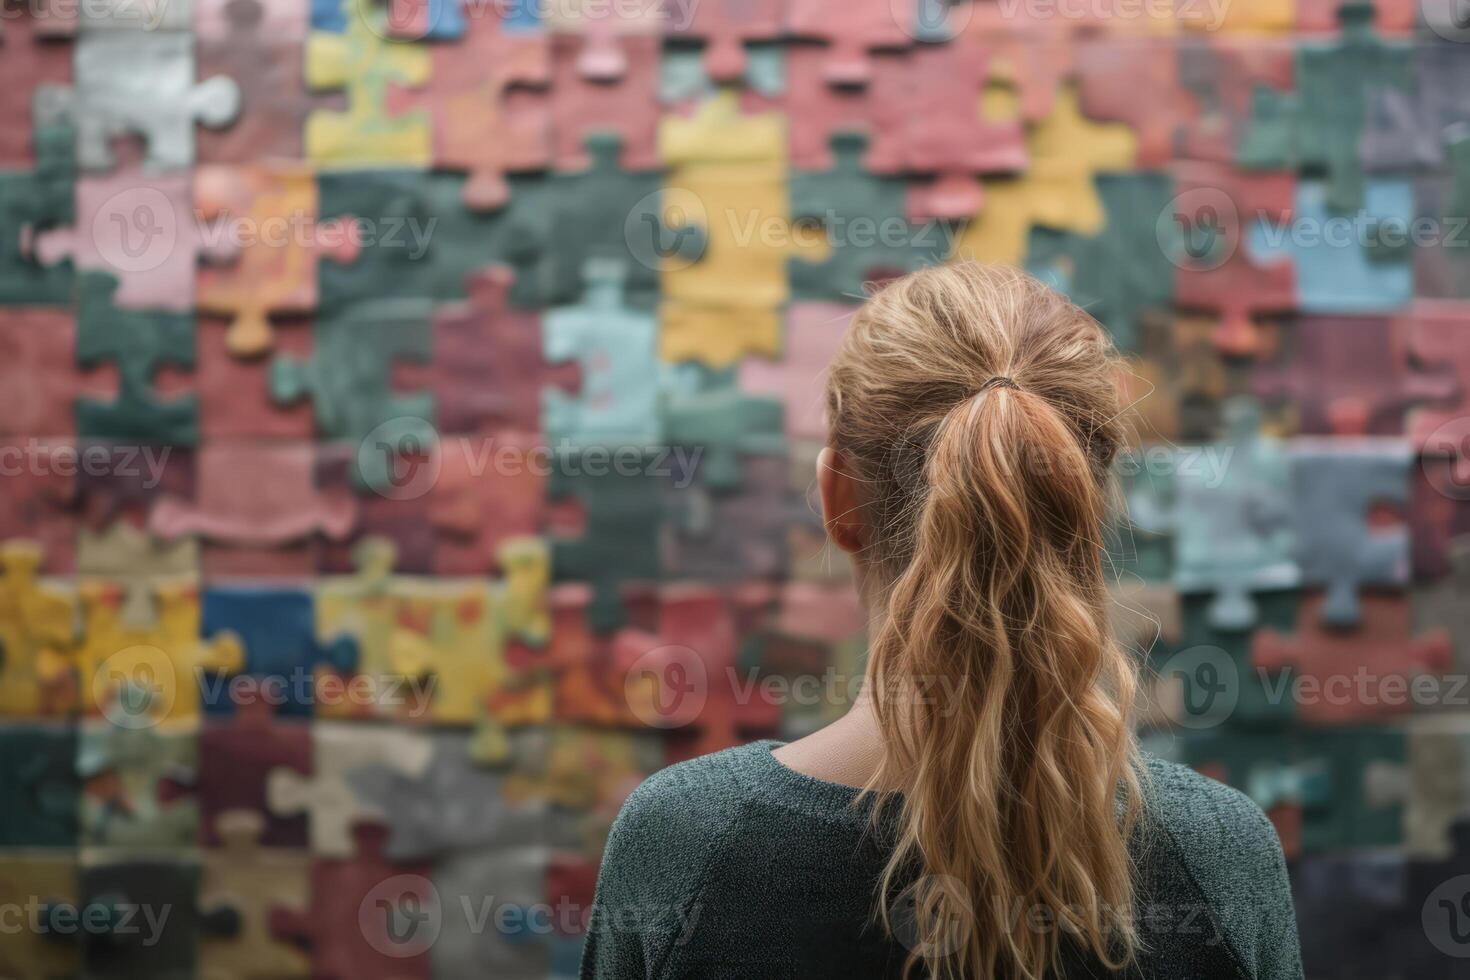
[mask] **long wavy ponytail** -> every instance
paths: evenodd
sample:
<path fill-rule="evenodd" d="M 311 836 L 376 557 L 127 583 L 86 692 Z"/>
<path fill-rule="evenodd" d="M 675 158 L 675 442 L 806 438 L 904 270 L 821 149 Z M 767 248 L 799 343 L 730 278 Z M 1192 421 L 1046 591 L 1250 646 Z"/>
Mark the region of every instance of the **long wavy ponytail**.
<path fill-rule="evenodd" d="M 1094 319 L 1021 272 L 968 263 L 930 269 L 897 281 L 874 295 L 855 317 L 828 375 L 827 396 L 831 443 L 864 487 L 873 561 L 887 590 L 886 608 L 873 639 L 867 681 L 884 740 L 884 755 L 871 787 L 903 787 L 879 802 L 899 809 L 898 839 L 884 875 L 878 911 L 892 931 L 891 898 L 901 889 L 913 919 L 903 924 L 911 969 L 922 962 L 931 977 L 1041 977 L 1061 964 L 1065 936 L 1115 970 L 1130 961 L 1138 944 L 1132 917 L 1133 876 L 1126 840 L 1139 812 L 1139 767 L 1130 714 L 1137 683 L 1131 660 L 1109 635 L 1102 538 L 1112 503 L 1109 467 L 1122 440 L 1111 346 Z"/>

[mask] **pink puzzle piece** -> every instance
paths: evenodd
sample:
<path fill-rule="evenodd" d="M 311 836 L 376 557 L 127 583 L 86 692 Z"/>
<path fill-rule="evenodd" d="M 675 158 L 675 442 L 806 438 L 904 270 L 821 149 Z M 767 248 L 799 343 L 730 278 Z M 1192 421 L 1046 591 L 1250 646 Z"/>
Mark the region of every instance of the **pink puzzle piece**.
<path fill-rule="evenodd" d="M 76 327 L 74 315 L 66 311 L 38 308 L 11 308 L 0 317 L 0 363 L 5 364 L 6 382 L 0 388 L 0 436 L 70 436 L 74 434 L 74 399 L 83 390 L 75 359 Z"/>
<path fill-rule="evenodd" d="M 979 175 L 1023 170 L 1027 160 L 1021 119 L 987 120 L 981 116 L 981 99 L 987 80 L 992 56 L 978 37 L 964 33 L 949 44 L 920 46 L 902 55 L 877 62 L 872 95 L 875 121 L 874 138 L 868 154 L 868 167 L 878 173 L 924 175 L 930 179 L 911 188 L 908 211 L 911 219 L 967 219 L 979 212 L 982 196 Z"/>
<path fill-rule="evenodd" d="M 201 432 L 205 440 L 228 439 L 264 439 L 309 441 L 313 436 L 313 406 L 305 400 L 285 407 L 273 402 L 269 393 L 270 360 L 261 358 L 243 359 L 231 354 L 226 339 L 229 324 L 220 319 L 201 316 L 195 334 L 197 349 L 195 378 L 199 397 Z M 309 358 L 311 345 L 309 324 L 298 323 L 286 328 L 275 329 L 274 349 L 281 354 Z"/>
<path fill-rule="evenodd" d="M 497 266 L 478 271 L 467 283 L 468 301 L 442 307 L 435 317 L 433 329 L 434 358 L 428 383 L 435 394 L 438 425 L 442 433 L 471 433 L 506 428 L 522 431 L 536 431 L 540 424 L 541 389 L 549 385 L 574 390 L 580 385 L 580 374 L 574 363 L 549 364 L 544 360 L 540 313 L 511 307 L 508 298 L 515 274 L 508 268 Z"/>
<path fill-rule="evenodd" d="M 77 484 L 78 448 L 71 440 L 13 437 L 0 439 L 0 461 L 7 469 L 4 494 L 0 494 L 0 541 L 15 538 L 35 539 L 41 543 L 44 563 L 42 571 L 48 574 L 65 574 L 73 569 L 75 543 L 79 527 L 79 513 Z"/>
<path fill-rule="evenodd" d="M 432 66 L 428 82 L 412 89 L 390 88 L 386 110 L 393 116 L 419 107 L 430 113 L 434 162 L 437 166 L 470 174 L 464 189 L 465 205 L 478 210 L 494 210 L 504 206 L 510 195 L 505 174 L 543 169 L 550 164 L 552 153 L 552 116 L 546 87 L 552 82 L 548 37 L 540 32 L 508 32 L 498 17 L 489 16 L 488 7 L 483 16 L 466 18 L 467 30 L 462 40 L 431 47 Z"/>
<path fill-rule="evenodd" d="M 304 90 L 304 44 L 308 28 L 308 5 L 287 0 L 195 0 L 196 57 L 198 78 L 222 75 L 234 79 L 240 88 L 241 106 L 233 124 L 224 128 L 201 127 L 197 133 L 196 156 L 200 163 L 247 163 L 265 159 L 300 160 L 303 154 L 303 134 L 306 116 L 311 104 L 299 94 Z"/>
<path fill-rule="evenodd" d="M 870 131 L 872 123 L 871 92 L 865 87 L 834 86 L 826 84 L 824 77 L 828 53 L 824 47 L 809 45 L 791 45 L 786 52 L 787 80 L 785 106 L 790 119 L 789 132 L 790 163 L 793 168 L 809 170 L 828 170 L 834 165 L 830 149 L 830 137 L 840 131 Z M 873 57 L 879 60 L 891 56 L 879 54 Z"/>
<path fill-rule="evenodd" d="M 703 62 L 706 76 L 716 84 L 739 84 L 743 78 L 746 66 L 745 43 L 781 40 L 786 28 L 787 0 L 704 0 L 700 2 L 672 0 L 666 19 L 669 36 L 682 39 L 701 40 L 705 45 Z M 855 9 L 849 6 L 843 16 L 850 18 L 856 15 Z"/>
<path fill-rule="evenodd" d="M 158 501 L 150 517 L 150 530 L 165 539 L 194 534 L 219 543 L 258 546 L 287 545 L 320 535 L 332 538 L 344 538 L 353 528 L 357 515 L 355 502 L 343 488 L 321 489 L 316 484 L 316 448 L 310 443 L 215 442 L 198 450 L 198 486 L 193 502 L 168 496 Z"/>
<path fill-rule="evenodd" d="M 1441 404 L 1421 406 L 1410 413 L 1409 436 L 1412 443 L 1427 456 L 1449 458 L 1453 467 L 1453 479 L 1460 488 L 1470 487 L 1470 303 L 1450 301 L 1418 301 L 1407 316 L 1409 352 L 1419 363 L 1445 368 L 1453 374 L 1457 385 L 1456 397 Z"/>
<path fill-rule="evenodd" d="M 1404 323 L 1384 317 L 1347 317 L 1301 316 L 1293 322 L 1290 357 L 1255 371 L 1252 386 L 1261 397 L 1289 402 L 1296 411 L 1298 432 L 1319 435 L 1404 435 L 1405 413 L 1415 404 L 1453 398 L 1458 386 L 1448 370 L 1428 370 L 1409 359 L 1402 336 Z"/>
<path fill-rule="evenodd" d="M 1303 601 L 1295 634 L 1287 637 L 1269 628 L 1256 633 L 1251 646 L 1252 665 L 1271 672 L 1291 668 L 1297 681 L 1295 700 L 1298 717 L 1312 725 L 1346 724 L 1392 717 L 1414 712 L 1415 702 L 1408 696 L 1414 678 L 1422 674 L 1436 675 L 1452 669 L 1452 649 L 1448 633 L 1442 629 L 1414 635 L 1410 600 L 1406 596 L 1368 592 L 1361 597 L 1361 621 L 1352 631 L 1325 629 L 1319 621 L 1323 598 L 1319 593 Z"/>
<path fill-rule="evenodd" d="M 748 358 L 740 364 L 739 385 L 743 391 L 783 398 L 785 405 L 786 434 L 794 440 L 823 440 L 826 435 L 822 382 L 825 370 L 849 323 L 855 307 L 838 303 L 808 302 L 792 304 L 788 309 L 785 345 L 781 359 Z"/>
<path fill-rule="evenodd" d="M 3 31 L 0 35 L 0 169 L 29 170 L 35 165 L 31 137 L 36 127 L 32 112 L 32 101 L 36 88 L 43 84 L 65 86 L 70 85 L 73 50 L 64 33 L 58 34 L 54 23 L 38 19 L 30 12 L 51 5 L 13 4 L 4 3 Z M 58 4 L 69 9 L 75 12 L 74 5 Z"/>
<path fill-rule="evenodd" d="M 659 61 L 661 40 L 657 37 L 634 35 L 619 39 L 619 54 L 626 60 L 620 77 L 613 81 L 588 72 L 586 63 L 592 42 L 582 35 L 558 34 L 551 36 L 552 82 L 550 101 L 555 137 L 555 167 L 565 170 L 584 170 L 592 163 L 585 150 L 585 136 L 596 130 L 616 131 L 622 138 L 622 167 L 628 170 L 646 170 L 660 166 L 657 150 Z"/>
<path fill-rule="evenodd" d="M 1290 173 L 1249 173 L 1209 163 L 1182 163 L 1173 168 L 1176 179 L 1175 218 L 1184 236 L 1186 253 L 1176 264 L 1176 302 L 1180 307 L 1214 312 L 1220 319 L 1213 338 L 1218 349 L 1234 355 L 1259 354 L 1263 348 L 1254 315 L 1291 312 L 1296 306 L 1295 269 L 1288 258 L 1261 264 L 1251 257 L 1248 244 L 1250 224 L 1260 220 L 1279 226 L 1292 220 L 1296 178 Z"/>
<path fill-rule="evenodd" d="M 429 514 L 436 536 L 433 558 L 434 573 L 442 575 L 486 575 L 497 569 L 497 549 L 508 538 L 535 534 L 541 531 L 545 500 L 544 483 L 549 459 L 537 433 L 502 431 L 482 435 L 447 438 L 440 442 L 441 469 L 429 498 Z"/>
<path fill-rule="evenodd" d="M 1137 165 L 1141 168 L 1158 167 L 1173 159 L 1175 132 L 1182 123 L 1198 115 L 1193 100 L 1180 84 L 1176 37 L 1101 38 L 1080 44 L 1076 50 L 1081 112 L 1095 120 L 1126 123 L 1137 137 Z M 1148 92 L 1147 99 L 1138 97 L 1140 92 Z"/>
<path fill-rule="evenodd" d="M 583 43 L 575 45 L 577 74 L 588 81 L 615 84 L 627 75 L 635 48 L 642 47 L 636 38 L 659 39 L 665 31 L 665 11 L 659 3 L 632 5 L 607 5 L 595 3 L 573 3 L 546 10 L 544 24 L 552 34 L 580 38 Z"/>
<path fill-rule="evenodd" d="M 909 47 L 913 42 L 913 32 L 898 14 L 902 5 L 897 3 L 850 3 L 843 0 L 789 0 L 788 30 L 793 36 L 826 42 L 820 49 L 820 76 L 823 84 L 845 87 L 866 86 L 872 79 L 873 68 L 871 54 L 874 50 L 891 50 Z"/>
<path fill-rule="evenodd" d="M 185 312 L 193 309 L 195 267 L 202 254 L 224 260 L 235 253 L 228 227 L 205 228 L 194 218 L 192 173 L 157 174 L 131 169 L 107 177 L 81 177 L 75 184 L 75 227 L 40 232 L 28 243 L 41 264 L 54 265 L 69 256 L 79 269 L 104 271 L 118 278 L 120 284 L 114 299 L 119 307 Z"/>

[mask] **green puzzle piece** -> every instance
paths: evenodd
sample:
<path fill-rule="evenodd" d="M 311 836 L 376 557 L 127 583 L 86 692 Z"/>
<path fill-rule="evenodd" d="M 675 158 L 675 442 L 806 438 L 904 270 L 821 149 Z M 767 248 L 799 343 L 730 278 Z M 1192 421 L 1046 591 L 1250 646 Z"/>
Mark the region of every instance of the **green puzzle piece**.
<path fill-rule="evenodd" d="M 496 212 L 481 212 L 464 207 L 464 174 L 388 170 L 320 174 L 319 183 L 321 220 L 356 218 L 363 233 L 357 257 L 349 263 L 321 262 L 319 274 L 320 307 L 326 311 L 339 311 L 372 300 L 410 298 L 446 301 L 467 299 L 467 281 L 473 273 L 493 264 L 509 265 L 516 273 L 510 300 L 522 308 L 544 304 L 545 289 L 534 272 L 542 257 L 542 227 L 550 185 L 544 177 L 510 175 L 510 204 Z"/>
<path fill-rule="evenodd" d="M 76 177 L 73 130 L 59 126 L 38 126 L 33 135 L 37 163 L 35 171 L 0 172 L 0 304 L 68 304 L 74 285 L 73 267 L 69 259 L 53 266 L 42 265 L 30 252 L 29 245 L 41 231 L 71 226 L 74 220 L 74 185 Z"/>
<path fill-rule="evenodd" d="M 392 379 L 394 361 L 402 359 L 428 362 L 431 351 L 431 303 L 412 299 L 374 302 L 318 319 L 313 329 L 314 353 L 309 360 L 280 356 L 271 364 L 270 393 L 274 401 L 285 405 L 305 397 L 312 399 L 317 430 L 324 438 L 358 443 L 353 474 L 362 486 L 375 490 L 387 490 L 393 479 L 394 454 L 425 451 L 435 443 L 433 396 L 426 392 L 403 394 L 394 390 Z"/>
<path fill-rule="evenodd" d="M 830 258 L 818 263 L 794 256 L 787 262 L 793 295 L 797 299 L 862 300 L 865 282 L 890 278 L 942 260 L 949 249 L 949 238 L 940 222 L 911 223 L 906 216 L 907 180 L 869 173 L 863 161 L 869 143 L 866 134 L 847 132 L 834 135 L 830 141 L 835 164 L 831 170 L 822 172 L 792 172 L 789 181 L 792 217 L 799 229 L 811 229 L 813 235 L 824 234 L 831 249 Z"/>
<path fill-rule="evenodd" d="M 1100 174 L 1094 179 L 1106 214 L 1106 228 L 1094 238 L 1038 226 L 1031 231 L 1025 267 L 1051 286 L 1060 289 L 1108 328 L 1119 350 L 1135 351 L 1141 334 L 1140 320 L 1150 310 L 1166 310 L 1173 301 L 1176 271 L 1169 257 L 1178 254 L 1171 237 L 1178 234 L 1177 224 L 1160 218 L 1169 216 L 1173 185 L 1166 175 L 1146 174 Z"/>
<path fill-rule="evenodd" d="M 1296 56 L 1296 92 L 1288 95 L 1259 88 L 1253 95 L 1251 121 L 1238 148 L 1241 165 L 1256 168 L 1292 166 L 1311 176 L 1326 175 L 1328 208 L 1338 212 L 1353 212 L 1363 206 L 1364 180 L 1360 142 L 1374 95 L 1392 87 L 1407 92 L 1411 85 L 1412 49 L 1408 43 L 1380 38 L 1374 30 L 1374 6 L 1355 2 L 1340 7 L 1341 39 L 1302 42 Z"/>
<path fill-rule="evenodd" d="M 191 369 L 195 361 L 193 315 L 116 308 L 112 301 L 118 281 L 103 273 L 88 272 L 79 276 L 77 360 L 84 369 L 107 363 L 115 364 L 119 376 L 118 395 L 111 403 L 82 397 L 76 401 L 77 432 L 81 437 L 155 444 L 194 445 L 199 441 L 198 397 L 191 394 L 163 401 L 152 391 L 152 375 L 164 363 Z"/>
<path fill-rule="evenodd" d="M 587 619 L 594 630 L 605 631 L 621 626 L 626 617 L 620 589 L 624 583 L 658 580 L 660 573 L 659 531 L 663 515 L 658 455 L 649 453 L 631 464 L 625 455 L 616 467 L 608 452 L 594 449 L 560 454 L 546 484 L 550 499 L 573 500 L 581 504 L 584 516 L 582 535 L 575 539 L 562 538 L 552 540 L 553 573 L 556 580 L 590 582 L 594 592 Z"/>
<path fill-rule="evenodd" d="M 1182 671 L 1193 684 L 1192 698 L 1177 706 L 1187 721 L 1192 717 L 1203 723 L 1212 720 L 1211 711 L 1217 712 L 1223 731 L 1277 729 L 1290 725 L 1295 715 L 1294 704 L 1284 679 L 1260 673 L 1251 663 L 1251 631 L 1218 629 L 1209 622 L 1210 596 L 1181 596 L 1181 633 L 1177 641 L 1156 645 L 1151 668 L 1164 678 L 1171 672 Z M 1294 629 L 1301 594 L 1294 590 L 1257 593 L 1258 627 L 1287 631 Z M 1233 701 L 1225 718 L 1223 710 L 1207 703 L 1210 686 L 1229 685 L 1228 695 Z"/>
<path fill-rule="evenodd" d="M 665 433 L 673 444 L 692 448 L 700 454 L 696 463 L 706 486 L 714 490 L 739 488 L 742 482 L 741 456 L 747 454 L 784 454 L 787 450 L 784 432 L 784 404 L 778 399 L 749 395 L 737 387 L 732 378 L 716 373 L 714 382 L 690 391 L 669 390 L 665 393 L 664 414 Z"/>
<path fill-rule="evenodd" d="M 707 242 L 703 229 L 690 224 L 671 230 L 663 219 L 663 174 L 659 171 L 625 171 L 619 166 L 623 140 L 612 132 L 595 132 L 584 141 L 592 165 L 585 171 L 551 175 L 545 226 L 537 230 L 540 237 L 535 248 L 541 257 L 537 271 L 551 303 L 572 303 L 582 295 L 584 265 L 590 260 L 615 259 L 627 265 L 624 303 L 637 309 L 653 308 L 659 299 L 659 269 L 663 260 L 676 257 L 684 262 L 696 262 L 703 254 Z"/>

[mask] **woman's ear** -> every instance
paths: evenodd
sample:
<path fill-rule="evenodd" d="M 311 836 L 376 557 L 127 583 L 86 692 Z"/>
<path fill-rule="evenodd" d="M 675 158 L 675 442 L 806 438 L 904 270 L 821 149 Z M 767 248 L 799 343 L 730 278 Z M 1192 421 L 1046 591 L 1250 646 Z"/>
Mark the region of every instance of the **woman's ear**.
<path fill-rule="evenodd" d="M 826 530 L 833 543 L 845 552 L 857 553 L 865 546 L 866 528 L 862 523 L 858 482 L 848 469 L 845 459 L 831 447 L 824 447 L 818 455 L 816 472 Z"/>

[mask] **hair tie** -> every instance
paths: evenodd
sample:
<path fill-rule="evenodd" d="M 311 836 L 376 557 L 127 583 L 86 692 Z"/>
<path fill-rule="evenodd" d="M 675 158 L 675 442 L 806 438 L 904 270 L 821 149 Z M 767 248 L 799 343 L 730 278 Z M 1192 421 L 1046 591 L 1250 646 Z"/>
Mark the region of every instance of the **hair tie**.
<path fill-rule="evenodd" d="M 1013 389 L 1020 390 L 1020 386 L 1010 377 L 997 375 L 990 378 L 981 385 L 978 392 L 983 392 L 991 388 L 998 387 L 1005 387 Z"/>

